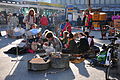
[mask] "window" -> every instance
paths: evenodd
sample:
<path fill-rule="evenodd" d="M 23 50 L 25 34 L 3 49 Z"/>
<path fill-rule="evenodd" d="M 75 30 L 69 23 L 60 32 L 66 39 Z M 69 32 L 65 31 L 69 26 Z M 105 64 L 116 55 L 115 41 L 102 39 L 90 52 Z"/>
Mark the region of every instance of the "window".
<path fill-rule="evenodd" d="M 105 4 L 105 0 L 101 0 L 100 3 L 101 4 Z"/>
<path fill-rule="evenodd" d="M 83 0 L 81 0 L 81 4 L 84 4 L 85 1 Z"/>

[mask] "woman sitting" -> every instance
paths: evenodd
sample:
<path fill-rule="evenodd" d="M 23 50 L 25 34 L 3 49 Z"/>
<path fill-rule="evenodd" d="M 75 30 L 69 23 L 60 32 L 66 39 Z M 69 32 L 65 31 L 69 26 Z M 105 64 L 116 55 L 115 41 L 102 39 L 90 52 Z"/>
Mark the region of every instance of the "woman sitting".
<path fill-rule="evenodd" d="M 94 41 L 92 36 L 89 36 L 89 32 L 84 32 L 84 33 L 86 36 L 88 40 L 89 46 L 92 47 L 94 46 Z"/>
<path fill-rule="evenodd" d="M 90 49 L 88 41 L 85 34 L 83 33 L 79 33 L 78 36 L 79 36 L 79 40 L 77 44 L 79 49 L 80 54 L 81 53 L 85 53 Z"/>
<path fill-rule="evenodd" d="M 64 45 L 65 49 L 62 50 L 63 53 L 76 54 L 80 53 L 78 51 L 77 45 L 75 41 L 72 33 L 70 33 L 67 35 L 68 41 L 68 43 Z"/>
<path fill-rule="evenodd" d="M 62 45 L 68 44 L 66 43 L 68 42 L 67 35 L 70 33 L 68 31 L 64 31 L 63 34 L 63 38 L 60 38 L 60 39 L 62 43 Z M 64 45 L 63 47 L 65 48 Z"/>

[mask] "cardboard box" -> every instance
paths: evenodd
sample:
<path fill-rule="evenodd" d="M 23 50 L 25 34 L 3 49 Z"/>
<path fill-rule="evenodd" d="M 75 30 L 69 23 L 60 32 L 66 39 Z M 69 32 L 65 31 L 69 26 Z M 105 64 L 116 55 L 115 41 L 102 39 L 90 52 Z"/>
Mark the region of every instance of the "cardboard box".
<path fill-rule="evenodd" d="M 114 22 L 114 27 L 120 30 L 120 19 L 115 19 Z"/>

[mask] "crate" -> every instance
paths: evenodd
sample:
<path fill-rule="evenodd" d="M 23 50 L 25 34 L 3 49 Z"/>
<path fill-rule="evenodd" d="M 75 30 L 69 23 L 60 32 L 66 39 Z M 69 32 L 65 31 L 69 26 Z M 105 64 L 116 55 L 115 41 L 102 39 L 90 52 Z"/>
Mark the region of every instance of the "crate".
<path fill-rule="evenodd" d="M 103 13 L 100 13 L 99 18 L 100 21 L 106 20 L 107 18 L 107 14 Z"/>
<path fill-rule="evenodd" d="M 93 14 L 92 16 L 92 20 L 97 21 L 99 20 L 99 14 Z"/>
<path fill-rule="evenodd" d="M 120 19 L 115 19 L 114 22 L 114 27 L 120 30 Z"/>
<path fill-rule="evenodd" d="M 93 27 L 100 27 L 100 22 L 94 22 L 92 23 Z"/>

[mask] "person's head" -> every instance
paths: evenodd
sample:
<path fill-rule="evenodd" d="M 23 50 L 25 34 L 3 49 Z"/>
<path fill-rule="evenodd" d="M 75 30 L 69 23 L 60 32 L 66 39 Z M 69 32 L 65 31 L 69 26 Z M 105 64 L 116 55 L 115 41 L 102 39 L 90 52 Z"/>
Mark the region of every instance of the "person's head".
<path fill-rule="evenodd" d="M 24 16 L 24 14 L 19 14 L 22 16 Z"/>
<path fill-rule="evenodd" d="M 33 8 L 29 10 L 29 15 L 34 16 L 35 14 L 35 10 Z"/>
<path fill-rule="evenodd" d="M 78 33 L 75 33 L 74 35 L 74 39 L 78 38 Z"/>
<path fill-rule="evenodd" d="M 48 31 L 45 35 L 45 36 L 47 39 L 47 40 L 51 41 L 52 40 L 54 36 L 52 32 L 50 31 Z"/>
<path fill-rule="evenodd" d="M 74 37 L 72 33 L 68 33 L 70 34 L 67 34 L 67 38 L 69 39 L 73 39 L 73 37 Z"/>
<path fill-rule="evenodd" d="M 11 16 L 14 14 L 10 13 L 7 15 Z"/>
<path fill-rule="evenodd" d="M 44 13 L 42 16 L 43 17 L 45 17 Z"/>
<path fill-rule="evenodd" d="M 66 22 L 69 22 L 68 18 L 67 20 L 66 18 Z"/>
<path fill-rule="evenodd" d="M 64 31 L 63 33 L 63 37 L 66 38 L 67 37 L 67 33 L 68 34 L 70 33 L 68 31 Z"/>
<path fill-rule="evenodd" d="M 79 33 L 78 36 L 79 38 L 87 36 L 83 33 Z"/>
<path fill-rule="evenodd" d="M 40 31 L 38 34 L 38 37 L 42 37 L 42 33 Z"/>
<path fill-rule="evenodd" d="M 87 36 L 85 37 L 89 37 L 89 32 L 84 32 L 84 34 Z"/>
<path fill-rule="evenodd" d="M 37 28 L 37 25 L 34 23 L 35 24 L 31 24 L 31 28 L 34 29 L 32 28 Z"/>
<path fill-rule="evenodd" d="M 89 14 L 89 10 L 86 10 L 85 13 L 87 16 Z"/>
<path fill-rule="evenodd" d="M 15 13 L 13 13 L 13 16 L 17 16 L 17 14 Z"/>

